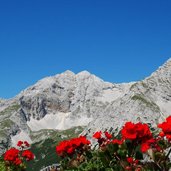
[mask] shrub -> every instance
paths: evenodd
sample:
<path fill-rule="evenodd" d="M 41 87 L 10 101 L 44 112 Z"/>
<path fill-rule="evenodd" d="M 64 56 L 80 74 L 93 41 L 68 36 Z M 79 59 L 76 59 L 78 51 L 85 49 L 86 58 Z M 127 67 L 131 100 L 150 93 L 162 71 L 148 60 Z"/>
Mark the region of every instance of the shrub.
<path fill-rule="evenodd" d="M 90 142 L 85 136 L 81 136 L 70 140 L 66 140 L 61 142 L 56 146 L 56 150 L 57 154 L 61 157 L 61 170 L 74 170 L 87 171 L 98 170 L 123 171 L 127 170 L 132 171 L 169 171 L 171 164 L 169 157 L 171 150 L 171 116 L 166 119 L 166 121 L 159 124 L 158 128 L 162 130 L 157 130 L 150 128 L 148 124 L 142 123 L 138 123 L 126 122 L 120 131 L 117 136 L 115 136 L 108 132 L 104 132 L 100 131 L 94 133 L 93 138 L 97 140 L 97 145 L 93 147 Z"/>
<path fill-rule="evenodd" d="M 26 141 L 18 141 L 17 146 L 19 148 L 15 148 L 13 147 L 9 149 L 5 152 L 3 156 L 3 160 L 0 164 L 0 168 L 1 166 L 4 170 L 5 171 L 25 171 L 26 169 L 26 162 L 34 159 L 34 155 L 29 149 L 30 144 Z"/>

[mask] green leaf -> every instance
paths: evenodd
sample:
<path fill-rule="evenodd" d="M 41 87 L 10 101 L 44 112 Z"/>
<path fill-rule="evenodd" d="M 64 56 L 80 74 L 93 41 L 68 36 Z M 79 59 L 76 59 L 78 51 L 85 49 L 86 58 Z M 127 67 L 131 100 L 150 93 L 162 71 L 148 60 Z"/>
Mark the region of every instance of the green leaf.
<path fill-rule="evenodd" d="M 126 158 L 127 152 L 125 149 L 119 149 L 117 152 L 119 156 L 123 159 L 124 158 Z"/>
<path fill-rule="evenodd" d="M 142 160 L 143 158 L 143 153 L 141 152 L 140 145 L 138 145 L 135 149 L 135 158 L 139 160 Z"/>
<path fill-rule="evenodd" d="M 118 148 L 119 150 L 118 144 L 109 144 L 107 147 L 111 155 L 115 154 L 113 153 L 116 152 L 117 152 Z"/>

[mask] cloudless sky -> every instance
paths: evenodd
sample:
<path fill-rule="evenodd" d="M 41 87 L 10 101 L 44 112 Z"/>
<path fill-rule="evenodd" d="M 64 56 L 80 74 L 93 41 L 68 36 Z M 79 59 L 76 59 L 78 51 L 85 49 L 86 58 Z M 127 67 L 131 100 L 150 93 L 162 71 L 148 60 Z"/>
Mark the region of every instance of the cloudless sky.
<path fill-rule="evenodd" d="M 71 70 L 76 73 L 86 70 L 98 76 L 106 81 L 115 82 L 126 82 L 140 80 L 148 76 L 167 60 L 171 57 L 171 0 L 76 0 L 12 0 L 4 1 L 0 0 L 0 97 L 7 98 L 13 97 L 25 88 L 33 84 L 38 80 L 46 76 L 54 75 L 65 71 L 66 70 Z"/>

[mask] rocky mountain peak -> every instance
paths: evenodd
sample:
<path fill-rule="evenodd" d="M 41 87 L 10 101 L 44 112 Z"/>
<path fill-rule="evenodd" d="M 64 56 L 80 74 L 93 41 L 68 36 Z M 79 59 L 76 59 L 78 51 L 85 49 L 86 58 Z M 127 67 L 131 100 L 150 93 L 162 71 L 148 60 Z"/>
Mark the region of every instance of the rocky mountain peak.
<path fill-rule="evenodd" d="M 153 72 L 151 76 L 167 77 L 171 76 L 171 58 L 169 59 L 161 66 L 154 72 Z"/>
<path fill-rule="evenodd" d="M 58 76 L 63 77 L 71 77 L 75 76 L 75 73 L 69 70 L 67 70 L 65 71 L 60 74 L 55 75 L 54 77 L 60 77 Z"/>
<path fill-rule="evenodd" d="M 91 75 L 91 73 L 85 70 L 83 71 L 82 71 L 76 74 L 78 75 L 75 76 L 80 77 L 86 77 Z"/>
<path fill-rule="evenodd" d="M 170 63 L 171 61 L 171 56 L 166 62 L 166 63 Z"/>
<path fill-rule="evenodd" d="M 42 79 L 35 84 L 22 91 L 19 95 L 12 99 L 3 101 L 0 104 L 0 113 L 1 122 L 0 120 L 1 128 L 4 124 L 2 123 L 7 121 L 9 133 L 7 137 L 11 136 L 13 128 L 15 127 L 15 134 L 20 130 L 26 130 L 37 131 L 41 129 L 67 129 L 76 126 L 86 126 L 85 133 L 90 132 L 91 133 L 96 130 L 101 130 L 120 127 L 127 121 L 131 121 L 135 122 L 139 121 L 156 124 L 161 119 L 171 114 L 171 58 L 168 61 L 150 76 L 143 80 L 136 82 L 120 84 L 115 84 L 103 81 L 103 80 L 87 71 L 83 71 L 76 74 L 68 70 L 60 74 Z M 5 130 L 4 126 L 1 131 Z"/>

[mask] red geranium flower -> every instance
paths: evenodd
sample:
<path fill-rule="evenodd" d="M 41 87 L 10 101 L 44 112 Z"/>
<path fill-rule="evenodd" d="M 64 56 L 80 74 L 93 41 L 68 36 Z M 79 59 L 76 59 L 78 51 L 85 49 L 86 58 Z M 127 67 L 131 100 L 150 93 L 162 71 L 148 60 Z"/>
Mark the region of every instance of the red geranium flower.
<path fill-rule="evenodd" d="M 106 132 L 105 131 L 105 135 L 107 139 L 111 139 L 112 137 L 112 135 L 110 133 Z"/>
<path fill-rule="evenodd" d="M 160 137 L 164 137 L 165 135 L 163 131 L 162 130 L 159 134 Z"/>
<path fill-rule="evenodd" d="M 87 137 L 83 136 L 81 136 L 77 138 L 73 138 L 69 140 L 67 140 L 60 142 L 58 146 L 56 146 L 56 151 L 59 156 L 64 156 L 66 154 L 70 155 L 74 154 L 74 153 L 76 149 L 78 150 L 82 149 L 85 145 L 89 145 L 90 143 L 90 141 L 85 138 Z"/>
<path fill-rule="evenodd" d="M 134 161 L 135 160 L 131 157 L 127 157 L 127 159 L 128 163 L 132 164 Z"/>
<path fill-rule="evenodd" d="M 137 165 L 139 161 L 140 160 L 135 159 L 132 157 L 127 157 L 126 159 L 128 160 L 126 161 L 132 165 Z"/>
<path fill-rule="evenodd" d="M 23 161 L 19 158 L 16 158 L 14 162 L 15 165 L 20 165 L 22 162 Z"/>
<path fill-rule="evenodd" d="M 166 117 L 166 121 L 160 124 L 158 124 L 158 127 L 162 129 L 162 131 L 159 135 L 162 137 L 166 136 L 166 137 L 170 142 L 171 140 L 171 117 L 170 115 L 167 119 Z"/>
<path fill-rule="evenodd" d="M 148 139 L 152 137 L 152 134 L 150 130 L 148 125 L 146 124 L 141 123 L 137 123 L 136 125 L 135 123 L 135 126 L 138 138 L 142 140 Z"/>
<path fill-rule="evenodd" d="M 131 122 L 127 122 L 123 128 L 122 127 L 121 133 L 123 138 L 126 139 L 135 140 L 139 140 L 143 141 L 152 137 L 152 134 L 150 130 L 148 125 L 146 124 L 139 123 L 141 122 L 135 124 Z"/>
<path fill-rule="evenodd" d="M 25 150 L 24 152 L 23 150 L 22 157 L 25 157 L 27 161 L 33 160 L 34 158 L 34 154 L 29 150 Z"/>
<path fill-rule="evenodd" d="M 64 152 L 65 152 L 69 145 L 69 142 L 65 140 L 65 141 L 60 142 L 58 146 L 56 146 L 56 151 L 59 156 L 62 156 Z"/>
<path fill-rule="evenodd" d="M 97 139 L 100 139 L 101 137 L 102 132 L 100 131 L 95 133 L 94 133 L 93 137 Z"/>
<path fill-rule="evenodd" d="M 150 147 L 151 146 L 147 143 L 144 143 L 142 144 L 141 145 L 141 150 L 144 154 Z"/>
<path fill-rule="evenodd" d="M 112 143 L 115 144 L 121 145 L 123 142 L 123 140 L 114 139 L 113 141 L 112 139 Z"/>
<path fill-rule="evenodd" d="M 20 147 L 23 145 L 23 141 L 18 141 L 17 146 Z"/>
<path fill-rule="evenodd" d="M 128 139 L 133 140 L 137 138 L 137 132 L 135 128 L 135 124 L 131 122 L 126 122 L 124 127 L 122 128 L 121 132 L 122 136 L 124 139 Z"/>
<path fill-rule="evenodd" d="M 72 154 L 74 152 L 74 148 L 72 147 L 70 147 L 67 151 L 68 154 Z"/>
<path fill-rule="evenodd" d="M 141 145 L 141 148 L 142 152 L 146 152 L 151 146 L 151 145 L 155 143 L 155 141 L 152 136 L 152 134 L 148 125 L 146 124 L 140 123 L 140 122 L 135 124 L 131 122 L 127 122 L 121 131 L 122 137 L 124 139 L 128 139 L 134 141 L 135 141 Z"/>
<path fill-rule="evenodd" d="M 12 149 L 7 150 L 4 155 L 4 160 L 7 161 L 11 162 L 15 164 L 16 159 L 19 157 L 19 150 L 15 148 L 10 148 Z"/>
<path fill-rule="evenodd" d="M 30 145 L 27 141 L 24 141 L 24 145 L 27 147 L 31 146 Z"/>

